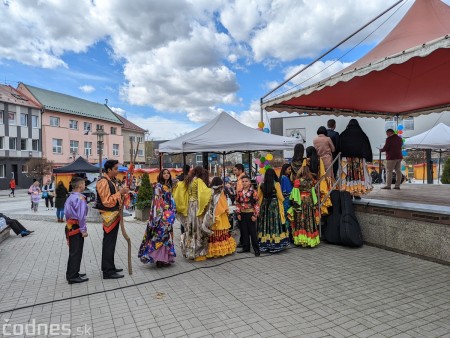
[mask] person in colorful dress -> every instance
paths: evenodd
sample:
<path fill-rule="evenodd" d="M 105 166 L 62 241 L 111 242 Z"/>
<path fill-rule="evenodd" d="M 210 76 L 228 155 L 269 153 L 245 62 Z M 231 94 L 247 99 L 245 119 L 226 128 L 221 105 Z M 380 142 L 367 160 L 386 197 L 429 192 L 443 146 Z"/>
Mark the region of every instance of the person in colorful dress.
<path fill-rule="evenodd" d="M 320 218 L 318 210 L 318 201 L 314 185 L 314 179 L 307 164 L 306 158 L 301 168 L 299 169 L 290 198 L 292 203 L 292 206 L 289 211 L 289 217 L 293 225 L 293 230 L 294 244 L 298 246 L 309 247 L 315 247 L 320 243 L 319 232 L 319 226 Z"/>
<path fill-rule="evenodd" d="M 283 204 L 285 215 L 285 217 L 288 222 L 288 227 L 289 235 L 292 243 L 292 231 L 290 223 L 287 217 L 287 212 L 289 209 L 291 205 L 290 199 L 289 199 L 291 191 L 292 191 L 293 185 L 290 179 L 290 177 L 292 170 L 291 166 L 289 163 L 284 163 L 280 172 L 281 182 L 280 181 L 282 193 L 284 198 Z"/>
<path fill-rule="evenodd" d="M 35 181 L 30 187 L 28 191 L 30 193 L 31 201 L 31 205 L 32 205 L 31 209 L 35 212 L 39 211 L 38 210 L 39 203 L 41 198 L 41 192 L 40 185 L 38 181 Z"/>
<path fill-rule="evenodd" d="M 326 202 L 323 202 L 326 196 L 330 190 L 331 182 L 329 176 L 325 177 L 326 173 L 324 164 L 322 160 L 318 155 L 315 147 L 311 146 L 306 148 L 306 154 L 307 164 L 309 169 L 312 176 L 314 185 L 321 179 L 319 186 L 320 192 L 320 197 L 322 201 L 321 216 L 328 215 L 328 208 L 332 206 L 330 197 L 326 198 Z M 323 179 L 321 178 L 326 177 Z"/>
<path fill-rule="evenodd" d="M 297 143 L 294 148 L 294 152 L 291 163 L 291 174 L 290 178 L 292 183 L 295 181 L 297 174 L 298 171 L 302 165 L 304 157 L 304 153 L 305 149 L 304 150 L 304 145 L 300 143 Z"/>
<path fill-rule="evenodd" d="M 258 198 L 260 206 L 260 211 L 257 224 L 260 251 L 265 252 L 277 252 L 282 250 L 290 245 L 289 234 L 284 212 L 283 203 L 284 199 L 278 178 L 275 172 L 272 168 L 266 170 L 264 177 L 264 182 L 259 186 L 258 193 Z"/>
<path fill-rule="evenodd" d="M 258 240 L 257 224 L 257 220 L 260 210 L 258 198 L 258 192 L 252 187 L 249 176 L 245 175 L 241 177 L 242 185 L 242 189 L 237 192 L 235 203 L 236 207 L 236 212 L 242 239 L 242 249 L 237 253 L 243 253 L 250 252 L 250 241 L 256 257 L 260 256 L 260 252 Z"/>
<path fill-rule="evenodd" d="M 172 179 L 169 170 L 163 169 L 159 174 L 153 192 L 153 197 L 151 209 L 147 226 L 138 254 L 138 256 L 143 263 L 156 263 L 156 267 L 168 266 L 175 261 L 176 254 L 173 239 L 173 224 L 175 220 L 176 209 L 172 194 Z"/>
<path fill-rule="evenodd" d="M 209 180 L 207 171 L 198 165 L 185 177 L 184 181 L 178 183 L 174 193 L 174 197 L 177 208 L 176 218 L 185 226 L 185 231 L 181 236 L 181 247 L 182 253 L 185 258 L 200 261 L 205 260 L 207 255 L 209 234 L 205 233 L 202 227 L 203 219 L 212 195 L 211 189 L 207 186 Z"/>
<path fill-rule="evenodd" d="M 339 140 L 339 147 L 342 158 L 342 190 L 348 191 L 351 195 L 357 199 L 360 199 L 360 196 L 369 193 L 373 188 L 371 181 L 371 177 L 368 172 L 367 166 L 367 162 L 372 162 L 373 158 L 371 145 L 369 139 L 360 126 L 356 119 L 351 119 L 346 128 L 341 134 Z"/>
<path fill-rule="evenodd" d="M 128 187 L 119 188 L 117 184 L 116 177 L 118 174 L 118 160 L 107 160 L 104 164 L 104 175 L 97 181 L 96 188 L 97 197 L 96 206 L 100 213 L 102 219 L 103 235 L 102 258 L 101 267 L 103 274 L 103 279 L 115 279 L 122 278 L 125 276 L 118 273 L 124 270 L 115 266 L 114 258 L 120 220 L 120 205 L 124 195 L 128 194 L 129 190 Z"/>
<path fill-rule="evenodd" d="M 80 267 L 82 258 L 84 243 L 84 238 L 88 237 L 86 220 L 88 209 L 86 199 L 82 192 L 85 188 L 85 182 L 83 178 L 78 177 L 74 177 L 71 182 L 72 187 L 72 191 L 64 206 L 64 211 L 67 221 L 65 229 L 66 238 L 69 249 L 69 255 L 66 273 L 66 280 L 70 284 L 87 282 L 89 280 L 84 272 L 80 274 Z"/>
<path fill-rule="evenodd" d="M 215 258 L 225 256 L 234 253 L 236 249 L 236 243 L 229 231 L 230 227 L 231 227 L 228 216 L 229 210 L 227 199 L 223 191 L 223 180 L 219 177 L 214 177 L 211 183 L 212 195 L 207 211 L 203 220 L 203 230 L 207 233 L 209 233 L 207 258 Z"/>

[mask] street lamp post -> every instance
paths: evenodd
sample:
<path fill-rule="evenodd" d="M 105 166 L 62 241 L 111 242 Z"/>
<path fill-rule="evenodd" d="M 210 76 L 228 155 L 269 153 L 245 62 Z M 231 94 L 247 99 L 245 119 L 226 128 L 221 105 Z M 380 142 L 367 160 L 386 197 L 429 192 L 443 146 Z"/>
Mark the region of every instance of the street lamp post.
<path fill-rule="evenodd" d="M 104 132 L 103 127 L 103 126 L 98 125 L 96 130 L 97 131 L 92 134 L 97 136 L 97 141 L 99 157 L 99 175 L 101 178 L 102 174 L 102 155 L 104 140 L 104 136 L 108 134 Z"/>

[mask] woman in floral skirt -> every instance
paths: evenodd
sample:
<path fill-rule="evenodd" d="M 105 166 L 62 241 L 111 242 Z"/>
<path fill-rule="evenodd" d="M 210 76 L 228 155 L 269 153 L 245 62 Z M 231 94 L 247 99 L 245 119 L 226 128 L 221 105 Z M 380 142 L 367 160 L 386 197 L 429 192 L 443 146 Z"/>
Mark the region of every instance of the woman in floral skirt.
<path fill-rule="evenodd" d="M 176 254 L 173 242 L 173 224 L 175 220 L 176 209 L 174 201 L 172 197 L 172 181 L 170 173 L 167 169 L 163 169 L 158 176 L 154 190 L 151 210 L 147 226 L 142 243 L 138 252 L 138 256 L 143 263 L 156 263 L 156 267 L 168 266 L 175 261 Z"/>
<path fill-rule="evenodd" d="M 299 169 L 290 198 L 292 203 L 292 207 L 289 211 L 289 217 L 292 221 L 293 227 L 294 244 L 298 246 L 309 247 L 315 247 L 320 243 L 319 232 L 319 226 L 320 218 L 318 210 L 318 201 L 314 185 L 314 180 L 306 161 L 305 159 L 303 166 Z"/>
<path fill-rule="evenodd" d="M 260 207 L 260 211 L 257 222 L 257 226 L 259 241 L 260 252 L 277 252 L 282 250 L 290 245 L 288 228 L 285 217 L 283 204 L 284 199 L 278 178 L 275 172 L 271 167 L 265 171 L 264 181 L 259 187 L 258 196 Z"/>

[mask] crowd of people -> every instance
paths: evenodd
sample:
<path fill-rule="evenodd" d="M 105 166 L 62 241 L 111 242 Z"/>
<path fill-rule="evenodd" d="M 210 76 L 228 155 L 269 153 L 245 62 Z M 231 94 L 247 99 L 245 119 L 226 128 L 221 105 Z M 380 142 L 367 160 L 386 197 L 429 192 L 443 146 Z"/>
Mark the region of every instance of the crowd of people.
<path fill-rule="evenodd" d="M 335 131 L 336 121 L 329 120 L 326 126 L 319 127 L 312 146 L 304 148 L 303 144 L 296 144 L 291 162 L 283 164 L 279 177 L 273 168 L 266 169 L 260 184 L 254 184 L 241 163 L 233 167 L 234 181 L 228 176 L 223 180 L 219 177 L 210 178 L 209 171 L 199 166 L 192 169 L 186 165 L 181 175 L 173 179 L 168 169 L 161 170 L 154 185 L 150 214 L 138 254 L 142 263 L 153 263 L 158 267 L 168 266 L 176 260 L 175 241 L 179 241 L 182 257 L 197 261 L 233 254 L 239 246 L 238 254 L 252 251 L 257 257 L 263 252 L 277 253 L 290 246 L 315 247 L 320 243 L 319 228 L 321 216 L 328 214 L 331 202 L 327 195 L 337 177 L 341 179 L 340 187 L 356 198 L 368 193 L 372 189 L 371 178 L 367 170 L 367 162 L 373 161 L 370 141 L 355 119 L 351 119 L 342 134 Z M 32 210 L 36 212 L 41 198 L 45 199 L 47 210 L 56 208 L 58 222 L 66 222 L 66 236 L 69 247 L 69 258 L 66 277 L 69 283 L 82 283 L 89 279 L 79 271 L 83 248 L 84 238 L 88 236 L 86 223 L 87 207 L 86 197 L 82 193 L 85 188 L 85 179 L 76 176 L 71 182 L 71 191 L 67 190 L 60 180 L 56 186 L 52 180 L 47 181 L 41 189 L 37 180 L 29 189 Z M 114 259 L 121 205 L 130 192 L 139 189 L 140 182 L 133 178 L 129 187 L 116 180 L 118 172 L 118 161 L 109 160 L 104 163 L 104 174 L 96 183 L 96 207 L 100 213 L 103 225 L 102 270 L 104 279 L 122 278 L 121 269 L 116 268 Z M 385 146 L 379 150 L 387 152 L 387 182 L 392 179 L 392 171 L 396 170 L 397 182 L 401 182 L 399 164 L 401 160 L 401 139 L 389 128 Z M 31 233 L 17 222 L 8 220 L 16 233 L 25 236 Z M 181 238 L 174 238 L 174 221 L 180 221 Z M 235 222 L 240 231 L 239 243 L 235 241 L 231 231 Z M 340 154 L 340 169 L 336 158 Z M 390 189 L 389 183 L 382 189 Z M 396 183 L 395 189 L 399 189 L 400 183 Z M 14 196 L 14 184 L 10 195 Z"/>

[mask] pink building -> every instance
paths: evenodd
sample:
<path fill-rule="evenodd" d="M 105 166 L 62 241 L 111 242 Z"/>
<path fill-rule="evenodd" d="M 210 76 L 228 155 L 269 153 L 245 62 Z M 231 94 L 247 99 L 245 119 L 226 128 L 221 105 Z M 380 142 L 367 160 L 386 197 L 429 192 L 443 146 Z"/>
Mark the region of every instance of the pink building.
<path fill-rule="evenodd" d="M 98 151 L 97 136 L 92 134 L 100 127 L 105 132 L 102 158 L 115 159 L 122 163 L 124 158 L 122 128 L 122 123 L 107 106 L 71 96 L 31 86 L 20 83 L 18 89 L 36 99 L 43 106 L 42 119 L 42 156 L 54 162 L 56 168 L 73 162 L 76 157 L 82 156 L 91 163 L 98 163 L 99 158 Z"/>

